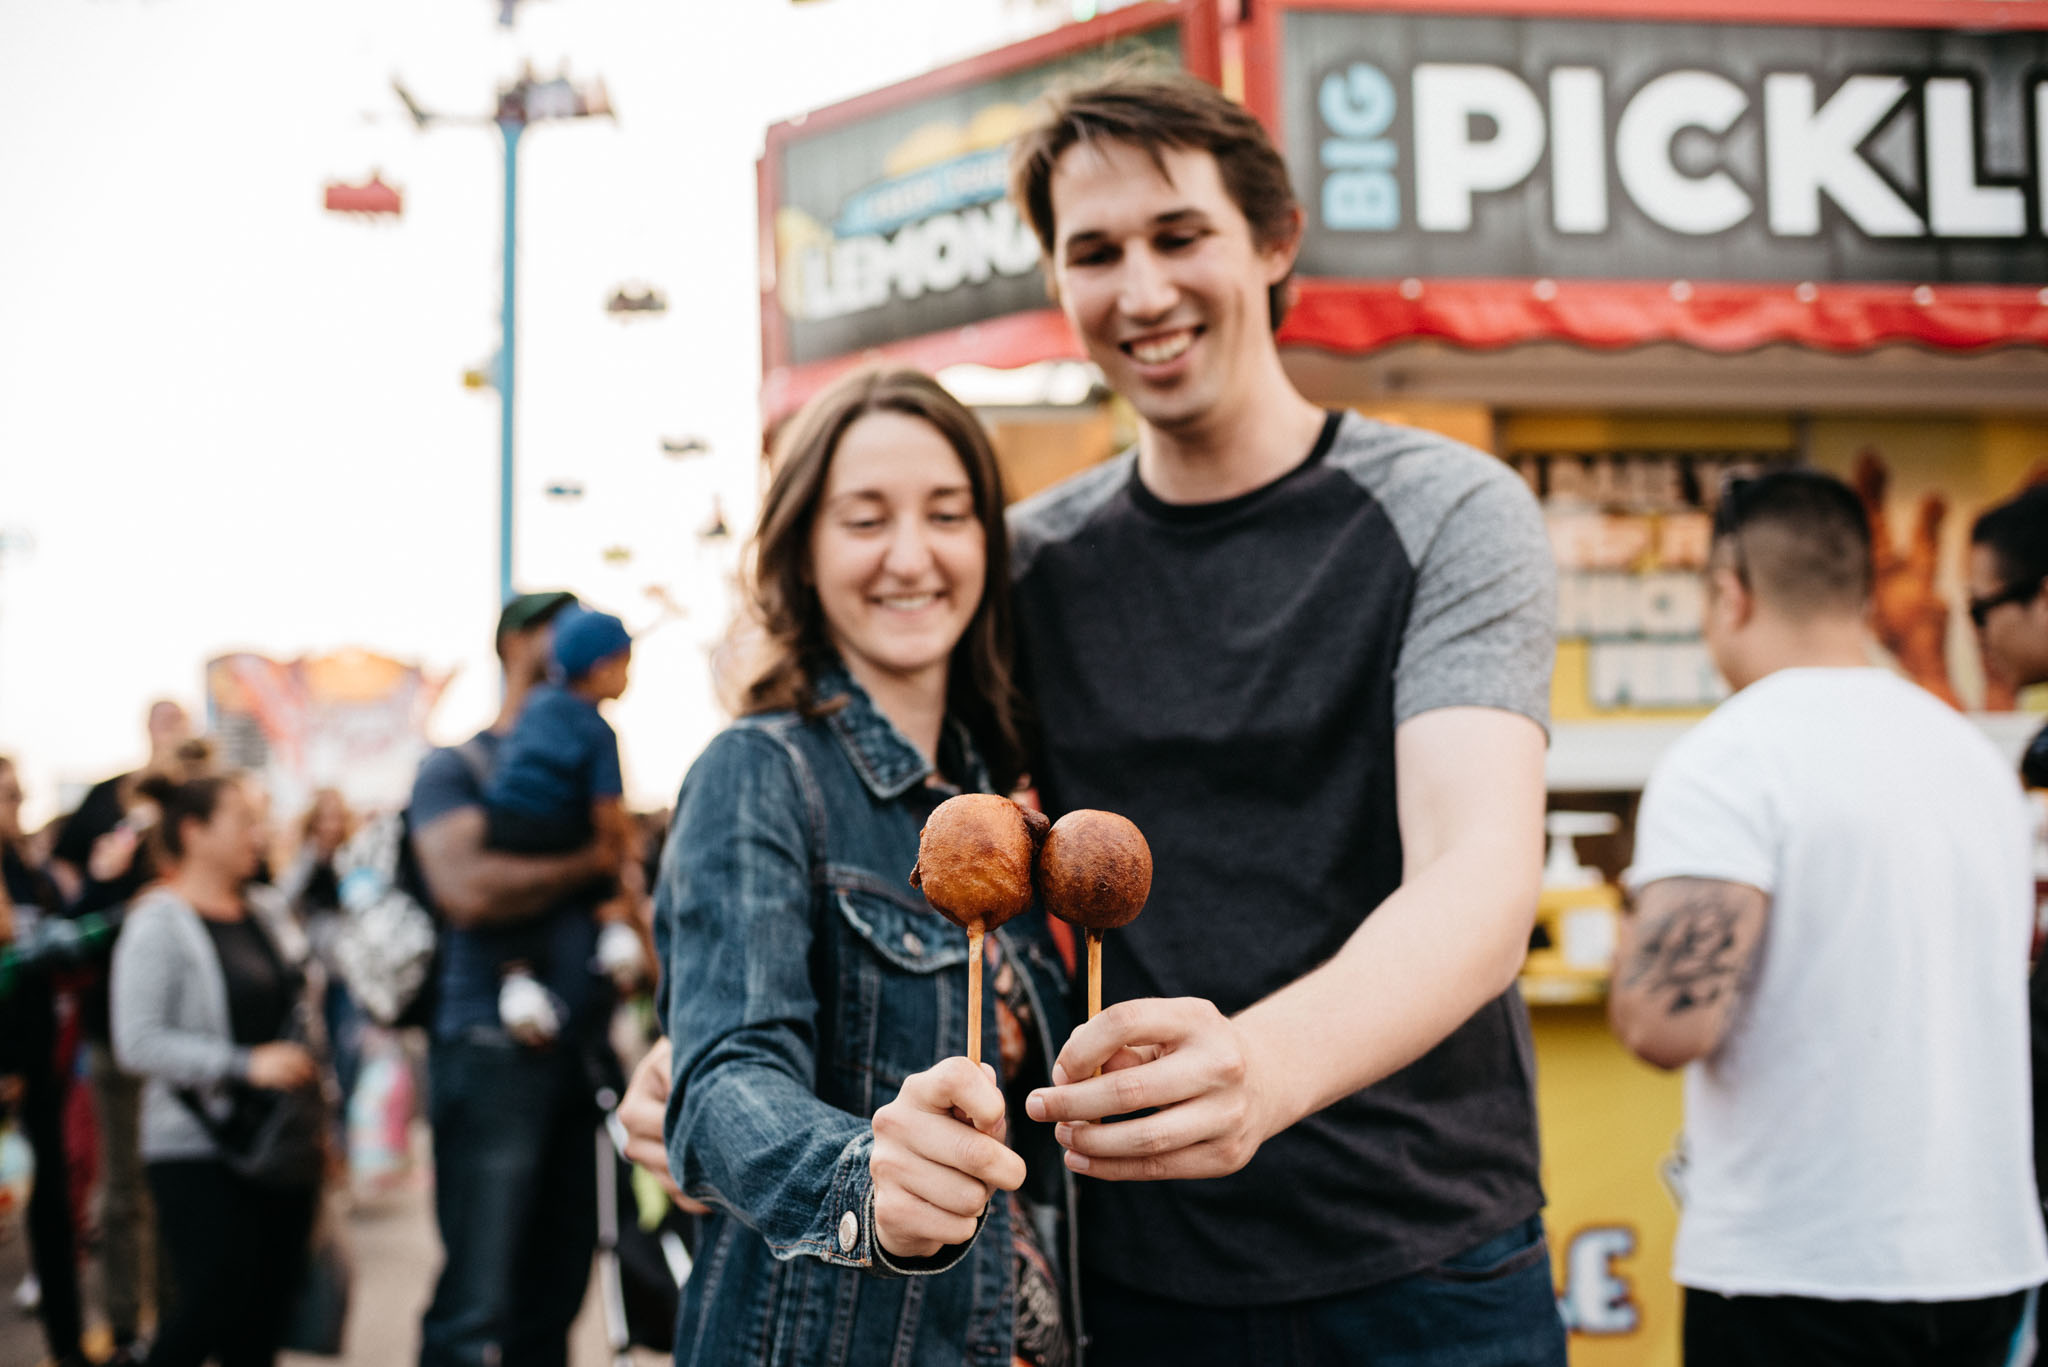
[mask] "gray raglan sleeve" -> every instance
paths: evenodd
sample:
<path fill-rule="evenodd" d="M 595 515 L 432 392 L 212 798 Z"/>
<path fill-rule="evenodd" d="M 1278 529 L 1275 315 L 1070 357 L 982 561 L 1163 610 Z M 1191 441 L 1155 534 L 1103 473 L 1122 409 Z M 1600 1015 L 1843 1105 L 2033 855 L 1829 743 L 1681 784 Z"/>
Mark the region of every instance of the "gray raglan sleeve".
<path fill-rule="evenodd" d="M 1508 466 L 1483 453 L 1454 446 L 1419 458 L 1429 463 L 1417 471 L 1417 482 L 1432 492 L 1419 501 L 1438 515 L 1405 529 L 1417 534 L 1417 580 L 1396 674 L 1395 725 L 1424 712 L 1444 707 L 1479 706 L 1521 713 L 1548 729 L 1550 684 L 1555 652 L 1555 568 L 1544 523 L 1532 493 Z"/>

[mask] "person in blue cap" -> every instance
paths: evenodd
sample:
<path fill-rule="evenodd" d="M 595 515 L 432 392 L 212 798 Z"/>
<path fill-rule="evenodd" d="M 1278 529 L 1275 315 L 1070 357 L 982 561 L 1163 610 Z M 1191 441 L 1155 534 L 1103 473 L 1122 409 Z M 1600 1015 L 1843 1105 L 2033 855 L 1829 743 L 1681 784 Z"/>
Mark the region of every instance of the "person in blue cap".
<path fill-rule="evenodd" d="M 549 680 L 536 688 L 520 713 L 485 791 L 487 847 L 511 853 L 542 855 L 570 852 L 597 842 L 617 866 L 628 856 L 629 833 L 622 803 L 622 776 L 616 734 L 600 713 L 600 703 L 620 697 L 628 682 L 632 640 L 618 617 L 578 607 L 559 615 L 552 640 Z M 501 968 L 500 1019 L 514 1038 L 525 1044 L 546 1044 L 558 1034 L 566 1010 L 534 975 L 545 966 L 545 935 L 529 930 L 512 934 L 505 947 L 510 955 Z M 610 901 L 606 879 L 592 890 L 601 910 Z"/>
<path fill-rule="evenodd" d="M 624 851 L 627 836 L 621 804 L 622 778 L 616 734 L 600 712 L 600 703 L 620 697 L 628 683 L 632 640 L 619 618 L 602 612 L 573 608 L 556 620 L 549 682 L 534 689 L 506 743 L 485 794 L 490 847 L 520 853 L 559 853 L 580 848 L 595 837 Z"/>

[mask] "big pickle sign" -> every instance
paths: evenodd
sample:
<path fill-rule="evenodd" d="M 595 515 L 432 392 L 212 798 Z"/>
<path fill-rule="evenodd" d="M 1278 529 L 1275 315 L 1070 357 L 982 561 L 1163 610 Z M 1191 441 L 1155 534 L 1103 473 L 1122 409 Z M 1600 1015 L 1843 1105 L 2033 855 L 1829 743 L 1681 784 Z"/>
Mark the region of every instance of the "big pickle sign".
<path fill-rule="evenodd" d="M 1473 18 L 1288 11 L 1284 31 L 1284 124 L 1298 191 L 1310 218 L 1300 269 L 1313 277 L 1526 276 L 2040 284 L 2048 278 L 2042 206 L 2048 198 L 2048 34 L 1983 35 L 1941 31 Z"/>

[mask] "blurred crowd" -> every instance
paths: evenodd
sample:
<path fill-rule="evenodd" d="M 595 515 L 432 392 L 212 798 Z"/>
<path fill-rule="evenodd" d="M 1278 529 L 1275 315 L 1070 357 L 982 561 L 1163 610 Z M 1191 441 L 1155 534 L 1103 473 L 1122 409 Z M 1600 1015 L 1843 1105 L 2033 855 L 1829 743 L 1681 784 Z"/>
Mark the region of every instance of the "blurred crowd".
<path fill-rule="evenodd" d="M 627 815 L 606 704 L 628 688 L 633 642 L 622 622 L 559 591 L 512 597 L 495 623 L 503 706 L 486 730 L 425 757 L 404 810 L 363 816 L 327 792 L 280 841 L 259 786 L 218 768 L 175 704 L 150 709 L 148 762 L 99 785 L 54 829 L 24 833 L 15 770 L 0 766 L 2 1072 L 35 1156 L 36 1299 L 60 1363 L 83 1361 L 77 1243 L 96 1243 L 117 1362 L 255 1367 L 337 1335 L 319 1227 L 357 1116 L 400 1029 L 422 1043 L 442 1265 L 419 1328 L 420 1367 L 558 1367 L 600 1251 L 617 1309 L 634 1230 L 662 1248 L 636 1332 L 686 1362 L 1154 1367 L 1565 1364 L 1569 1350 L 1550 1263 L 1530 1021 L 1519 994 L 1542 872 L 1556 593 L 1550 542 L 1531 491 L 1503 462 L 1442 436 L 1315 405 L 1293 386 L 1274 343 L 1303 222 L 1283 160 L 1253 116 L 1194 79 L 1112 73 L 1059 95 L 1012 149 L 1012 187 L 1076 337 L 1140 424 L 1135 450 L 1009 509 L 988 433 L 931 375 L 860 368 L 818 391 L 781 429 L 745 584 L 760 657 L 734 712 L 683 779 L 669 836 Z M 2028 974 L 2038 836 L 2015 768 L 1969 720 L 1874 656 L 1872 525 L 1858 493 L 1827 472 L 1796 465 L 1722 483 L 1702 577 L 1703 642 L 1733 695 L 1662 755 L 1644 791 L 1606 987 L 1613 1031 L 1636 1057 L 1686 1074 L 1676 1256 L 1686 1362 L 2003 1367 L 2032 1358 L 2031 1316 L 2048 1269 L 2037 1169 L 2048 986 Z M 2014 684 L 2048 682 L 2048 490 L 1987 512 L 1972 528 L 1969 614 L 1995 667 Z M 1052 870 L 1090 829 L 1120 831 L 1110 855 Z M 680 1278 L 694 1228 L 704 1271 Z"/>
<path fill-rule="evenodd" d="M 560 1339 L 582 1298 L 596 1234 L 591 1134 L 644 1046 L 652 981 L 649 880 L 666 821 L 623 813 L 611 730 L 572 691 L 595 670 L 608 697 L 622 688 L 630 645 L 616 619 L 582 611 L 581 637 L 555 619 L 578 608 L 569 594 L 519 599 L 500 623 L 507 715 L 584 727 L 610 757 L 592 792 L 587 754 L 559 764 L 544 727 L 522 731 L 520 763 L 493 767 L 511 782 L 468 848 L 434 847 L 447 903 L 488 922 L 541 888 L 568 909 L 562 918 L 501 930 L 435 925 L 409 840 L 412 812 L 358 812 L 337 787 L 322 787 L 289 825 L 275 822 L 260 778 L 228 770 L 176 701 L 149 706 L 144 764 L 93 785 L 73 809 L 37 830 L 23 828 L 20 772 L 0 757 L 0 1121 L 9 1118 L 6 1191 L 24 1192 L 33 1272 L 8 1292 L 17 1308 L 40 1316 L 54 1362 L 268 1364 L 281 1347 L 338 1352 L 349 1282 L 330 1224 L 357 1197 L 400 1186 L 415 1172 L 413 1125 L 426 1114 L 428 1053 L 443 1075 L 435 1140 L 471 1165 L 466 1185 L 444 1169 L 441 1203 L 452 1258 L 428 1323 L 475 1336 L 504 1316 L 501 1222 L 539 1187 L 562 1198 L 563 1266 L 543 1337 Z M 364 948 L 393 906 L 412 911 L 426 932 L 409 956 Z M 532 1077 L 508 1076 L 477 1060 L 493 1050 L 539 1060 Z M 570 852 L 532 860 L 547 877 L 531 883 L 512 848 Z M 643 1336 L 665 1343 L 674 1277 L 667 1298 Z M 471 936 L 493 941 L 488 978 L 477 976 Z M 585 781 L 550 788 L 550 775 L 582 773 Z"/>

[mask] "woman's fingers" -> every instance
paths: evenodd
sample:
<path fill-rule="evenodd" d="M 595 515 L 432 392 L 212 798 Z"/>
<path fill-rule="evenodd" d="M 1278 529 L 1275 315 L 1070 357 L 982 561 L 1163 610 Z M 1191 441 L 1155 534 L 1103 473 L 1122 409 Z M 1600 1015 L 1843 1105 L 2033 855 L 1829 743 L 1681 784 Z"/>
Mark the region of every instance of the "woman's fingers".
<path fill-rule="evenodd" d="M 885 1187 L 905 1191 L 946 1212 L 971 1219 L 977 1218 L 993 1193 L 991 1185 L 957 1170 L 894 1147 L 875 1156 L 871 1163 L 871 1170 L 878 1192 Z"/>
<path fill-rule="evenodd" d="M 875 1194 L 875 1238 L 891 1256 L 906 1258 L 924 1258 L 933 1256 L 946 1247 L 966 1242 L 974 1236 L 979 1216 L 965 1217 L 935 1207 L 907 1191 L 878 1187 Z"/>
<path fill-rule="evenodd" d="M 1015 1190 L 1023 1184 L 1024 1161 L 999 1138 L 1006 1132 L 1006 1105 L 992 1069 L 977 1067 L 964 1058 L 950 1058 L 906 1080 L 897 1097 L 874 1114 L 870 1172 L 875 1194 L 875 1233 L 883 1248 L 893 1256 L 928 1257 L 941 1247 L 971 1239 L 983 1209 L 995 1190 Z"/>

